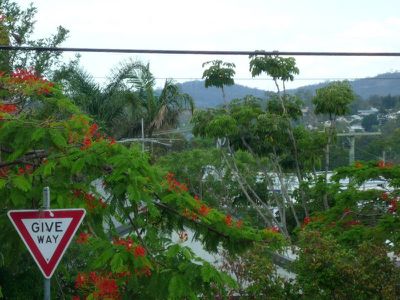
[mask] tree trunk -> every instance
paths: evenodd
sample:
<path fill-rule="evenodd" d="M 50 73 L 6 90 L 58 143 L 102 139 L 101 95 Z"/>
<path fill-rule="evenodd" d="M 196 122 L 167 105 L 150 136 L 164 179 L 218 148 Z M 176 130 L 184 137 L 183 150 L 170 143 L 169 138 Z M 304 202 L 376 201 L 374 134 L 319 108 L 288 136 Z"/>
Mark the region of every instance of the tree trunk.
<path fill-rule="evenodd" d="M 298 155 L 298 152 L 297 143 L 294 136 L 293 132 L 293 128 L 288 115 L 286 107 L 284 103 L 284 100 L 281 94 L 280 90 L 279 85 L 276 79 L 274 79 L 275 84 L 278 92 L 278 97 L 280 101 L 283 112 L 283 115 L 287 118 L 288 126 L 288 134 L 290 139 L 292 143 L 296 170 L 296 174 L 298 181 L 299 185 L 299 189 L 301 197 L 302 206 L 306 217 L 309 215 L 307 203 L 308 201 L 306 194 L 304 192 L 301 187 L 301 183 L 303 182 L 303 175 L 301 171 Z M 285 95 L 285 86 L 283 81 L 284 93 L 284 97 Z"/>

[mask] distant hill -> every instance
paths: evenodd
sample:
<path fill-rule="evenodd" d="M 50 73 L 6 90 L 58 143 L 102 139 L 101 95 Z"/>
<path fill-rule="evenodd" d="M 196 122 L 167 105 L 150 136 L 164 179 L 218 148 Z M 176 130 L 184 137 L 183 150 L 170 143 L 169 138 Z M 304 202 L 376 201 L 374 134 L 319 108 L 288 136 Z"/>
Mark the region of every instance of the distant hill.
<path fill-rule="evenodd" d="M 400 95 L 400 72 L 395 72 L 391 73 L 386 73 L 371 77 L 349 81 L 355 93 L 360 96 L 364 99 L 368 99 L 371 95 L 385 96 L 389 94 L 394 95 Z M 302 87 L 295 89 L 289 91 L 293 93 L 300 92 L 310 92 L 314 93 L 316 89 L 326 86 L 330 82 L 326 82 L 322 83 L 316 84 Z"/>
<path fill-rule="evenodd" d="M 194 98 L 197 107 L 215 107 L 223 103 L 222 90 L 214 87 L 204 88 L 204 81 L 195 80 L 197 81 L 191 81 L 179 84 L 182 92 L 190 95 Z M 224 87 L 226 97 L 228 101 L 237 98 L 241 98 L 247 95 L 251 95 L 262 98 L 265 98 L 266 94 L 266 91 L 260 89 L 252 88 L 240 85 L 234 85 L 232 86 Z"/>
<path fill-rule="evenodd" d="M 355 92 L 364 99 L 366 99 L 373 95 L 385 96 L 389 94 L 394 95 L 400 95 L 400 72 L 394 72 L 390 73 L 385 73 L 372 77 L 354 80 L 350 82 Z M 204 81 L 195 80 L 197 81 L 189 81 L 184 83 L 180 83 L 181 91 L 190 95 L 195 99 L 197 107 L 215 107 L 223 103 L 221 90 L 213 87 L 209 88 L 204 88 Z M 247 95 L 251 95 L 262 98 L 265 98 L 267 91 L 259 89 L 246 87 L 241 85 L 234 85 L 225 88 L 226 97 L 229 100 L 237 98 L 241 98 Z M 322 83 L 305 86 L 290 90 L 287 92 L 294 93 L 305 94 L 314 93 L 316 89 L 326 86 L 329 82 Z"/>

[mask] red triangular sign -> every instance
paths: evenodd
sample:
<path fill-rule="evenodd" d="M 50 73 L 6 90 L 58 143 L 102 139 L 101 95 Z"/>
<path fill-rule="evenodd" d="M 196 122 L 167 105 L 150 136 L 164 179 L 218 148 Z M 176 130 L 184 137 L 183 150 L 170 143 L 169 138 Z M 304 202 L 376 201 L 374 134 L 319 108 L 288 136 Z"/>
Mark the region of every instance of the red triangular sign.
<path fill-rule="evenodd" d="M 8 215 L 15 228 L 37 264 L 42 272 L 45 278 L 51 278 L 64 253 L 68 247 L 72 239 L 83 219 L 86 213 L 84 209 L 51 209 L 49 210 L 19 210 L 9 211 Z"/>

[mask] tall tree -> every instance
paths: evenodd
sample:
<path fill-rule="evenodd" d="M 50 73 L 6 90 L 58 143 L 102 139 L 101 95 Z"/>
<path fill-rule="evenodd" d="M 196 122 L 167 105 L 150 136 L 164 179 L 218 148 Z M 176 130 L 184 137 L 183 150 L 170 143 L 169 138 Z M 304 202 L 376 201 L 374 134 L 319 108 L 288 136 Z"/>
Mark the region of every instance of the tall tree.
<path fill-rule="evenodd" d="M 57 73 L 56 79 L 64 84 L 67 95 L 86 112 L 92 116 L 110 132 L 117 137 L 133 137 L 140 133 L 141 119 L 144 119 L 146 133 L 150 138 L 154 131 L 163 128 L 172 128 L 178 124 L 180 114 L 186 110 L 193 111 L 194 107 L 194 100 L 188 95 L 180 92 L 179 88 L 172 80 L 166 80 L 159 96 L 155 90 L 155 80 L 148 65 L 138 61 L 129 60 L 111 71 L 108 81 L 103 87 L 96 83 L 90 75 L 85 72 L 75 63 L 71 63 L 68 67 Z"/>
<path fill-rule="evenodd" d="M 256 54 L 250 55 L 250 70 L 253 77 L 258 76 L 264 73 L 272 77 L 273 80 L 277 89 L 277 96 L 281 105 L 281 113 L 283 118 L 287 123 L 286 130 L 291 142 L 294 158 L 296 175 L 300 184 L 303 182 L 304 175 L 300 164 L 298 147 L 296 141 L 292 124 L 292 117 L 296 118 L 300 116 L 299 107 L 293 111 L 293 107 L 298 106 L 294 98 L 286 94 L 286 82 L 293 81 L 295 75 L 299 74 L 299 70 L 293 57 L 284 58 L 277 55 L 272 56 L 270 55 L 260 54 Z M 301 190 L 302 200 L 302 204 L 306 217 L 309 213 L 307 207 L 307 195 Z M 282 90 L 281 92 L 280 82 L 282 86 Z"/>
<path fill-rule="evenodd" d="M 150 138 L 156 130 L 176 127 L 175 126 L 179 123 L 179 115 L 185 111 L 189 111 L 192 113 L 194 109 L 194 101 L 191 96 L 185 93 L 181 93 L 179 87 L 174 81 L 167 79 L 159 95 L 156 94 L 155 87 L 155 80 L 153 74 L 151 73 L 149 64 L 140 64 L 130 72 L 126 78 L 130 89 L 138 94 L 138 98 L 143 109 L 143 113 L 142 117 L 144 117 L 147 134 Z"/>
<path fill-rule="evenodd" d="M 32 39 L 32 35 L 34 31 L 36 9 L 31 3 L 26 9 L 22 9 L 16 2 L 8 0 L 2 0 L 0 3 L 0 37 L 3 45 L 16 46 L 58 47 L 67 37 L 68 31 L 60 25 L 57 29 L 55 34 L 47 38 L 36 39 Z M 35 70 L 37 74 L 49 76 L 59 62 L 62 52 L 41 51 L 39 52 L 15 51 L 0 51 L 0 63 L 3 71 L 9 72 L 18 68 L 26 69 L 31 68 Z"/>
<path fill-rule="evenodd" d="M 214 60 L 203 63 L 203 68 L 209 65 L 209 68 L 204 71 L 202 78 L 205 79 L 205 87 L 207 88 L 213 86 L 221 89 L 223 97 L 224 104 L 226 104 L 226 97 L 225 93 L 224 86 L 234 85 L 234 78 L 235 72 L 234 68 L 236 67 L 234 63 L 223 62 L 222 60 Z"/>
<path fill-rule="evenodd" d="M 337 117 L 345 115 L 349 110 L 349 106 L 355 98 L 355 95 L 352 90 L 350 83 L 347 81 L 335 81 L 324 87 L 316 90 L 316 94 L 312 101 L 315 107 L 315 114 L 323 114 L 328 116 L 330 124 L 327 131 L 327 139 L 328 137 L 325 153 L 325 181 L 327 182 L 328 178 L 330 147 L 334 137 Z M 329 208 L 327 196 L 325 192 L 324 201 L 325 210 Z"/>

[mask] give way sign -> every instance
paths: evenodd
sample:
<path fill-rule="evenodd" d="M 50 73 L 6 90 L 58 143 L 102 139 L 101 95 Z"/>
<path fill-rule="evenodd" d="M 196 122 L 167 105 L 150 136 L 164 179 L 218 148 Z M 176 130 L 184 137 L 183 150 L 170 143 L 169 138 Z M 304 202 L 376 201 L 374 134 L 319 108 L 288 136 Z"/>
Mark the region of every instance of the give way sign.
<path fill-rule="evenodd" d="M 57 266 L 83 219 L 86 213 L 84 209 L 50 209 L 48 210 L 17 210 L 9 211 L 8 215 L 15 228 L 37 264 L 42 272 L 45 278 L 51 278 Z"/>

